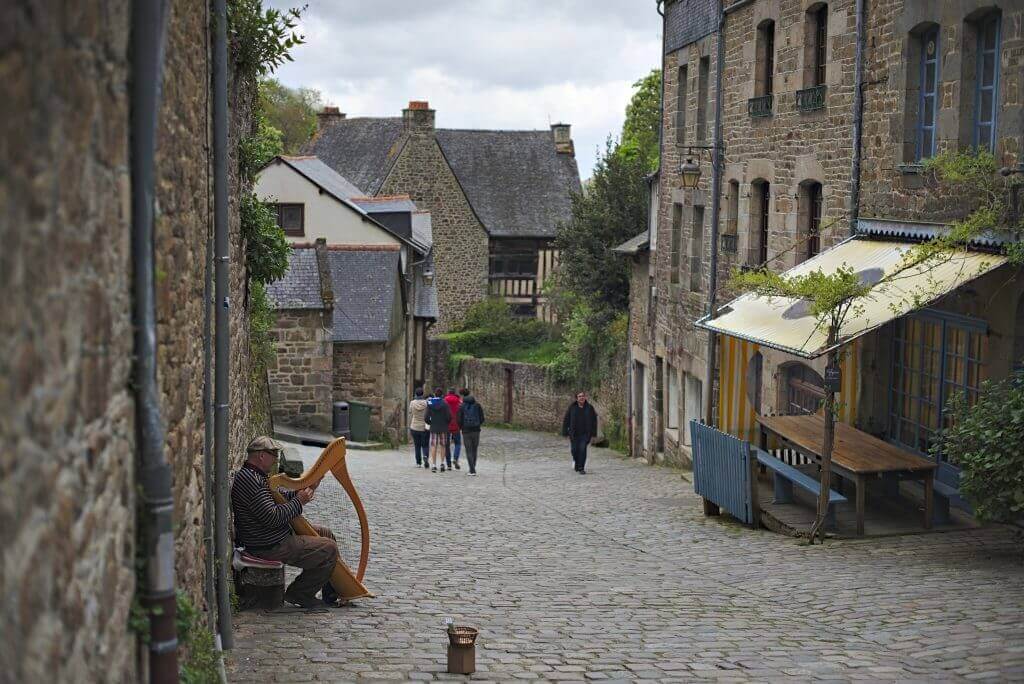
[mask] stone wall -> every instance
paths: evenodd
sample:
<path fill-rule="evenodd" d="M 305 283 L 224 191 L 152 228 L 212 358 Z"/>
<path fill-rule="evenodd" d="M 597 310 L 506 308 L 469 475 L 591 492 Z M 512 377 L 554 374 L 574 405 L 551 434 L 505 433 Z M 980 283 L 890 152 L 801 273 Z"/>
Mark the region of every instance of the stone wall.
<path fill-rule="evenodd" d="M 384 400 L 385 354 L 385 346 L 377 341 L 372 343 L 335 343 L 333 353 L 333 391 L 335 401 L 358 401 L 371 405 L 370 431 L 372 435 L 379 435 L 383 428 L 381 408 Z"/>
<path fill-rule="evenodd" d="M 414 126 L 394 166 L 380 190 L 382 195 L 409 194 L 418 207 L 431 212 L 434 247 L 435 279 L 441 317 L 430 329 L 430 335 L 436 335 L 450 330 L 472 304 L 486 298 L 489 266 L 488 236 L 472 209 L 434 138 L 433 116 L 421 118 L 425 122 Z"/>
<path fill-rule="evenodd" d="M 276 321 L 273 332 L 276 342 L 276 356 L 268 371 L 274 422 L 294 426 L 329 432 L 332 424 L 333 348 L 323 311 L 318 310 L 280 310 L 276 312 Z"/>
<path fill-rule="evenodd" d="M 509 423 L 518 427 L 547 432 L 560 433 L 565 410 L 574 399 L 577 388 L 558 382 L 545 367 L 532 364 L 471 358 L 461 361 L 453 385 L 468 388 L 484 409 L 487 423 Z M 615 365 L 624 372 L 611 373 L 607 382 L 600 388 L 586 388 L 599 417 L 599 431 L 604 437 L 611 418 L 618 420 L 620 425 L 624 415 L 625 379 L 625 358 Z"/>
<path fill-rule="evenodd" d="M 5 216 L 0 226 L 0 284 L 7 298 L 0 310 L 0 428 L 10 457 L 0 461 L 0 525 L 5 531 L 2 583 L 9 598 L 0 609 L 0 671 L 12 681 L 136 681 L 138 648 L 127 621 L 135 589 L 135 434 L 131 374 L 133 343 L 131 303 L 128 63 L 130 3 L 113 0 L 78 3 L 14 1 L 0 12 L 6 31 L 0 61 L 5 77 L 5 108 L 0 120 Z M 171 2 L 158 140 L 156 218 L 158 372 L 175 499 L 177 583 L 197 599 L 202 594 L 202 365 L 204 257 L 209 216 L 206 86 L 210 75 L 203 44 L 205 9 L 201 2 Z M 244 446 L 248 371 L 244 306 L 232 309 L 232 378 L 231 447 L 236 457 Z M 232 215 L 232 263 L 245 263 L 236 216 Z M 231 300 L 244 303 L 242 268 L 234 268 Z M 231 125 L 234 136 L 249 123 L 240 118 Z"/>

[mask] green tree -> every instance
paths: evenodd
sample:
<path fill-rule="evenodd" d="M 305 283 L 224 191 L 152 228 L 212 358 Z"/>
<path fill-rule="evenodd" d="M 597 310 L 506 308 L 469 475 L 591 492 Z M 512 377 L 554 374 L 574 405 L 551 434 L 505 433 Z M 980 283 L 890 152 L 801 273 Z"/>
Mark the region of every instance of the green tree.
<path fill-rule="evenodd" d="M 618 153 L 629 156 L 640 155 L 647 161 L 647 171 L 652 172 L 658 168 L 659 154 L 661 114 L 661 69 L 653 69 L 648 75 L 633 84 L 634 93 L 627 107 Z"/>
<path fill-rule="evenodd" d="M 638 148 L 635 154 L 619 154 L 613 140 L 609 137 L 604 155 L 597 161 L 587 192 L 572 196 L 572 218 L 560 227 L 555 243 L 560 252 L 560 264 L 557 280 L 559 285 L 595 307 L 623 311 L 628 308 L 628 263 L 610 249 L 642 231 L 647 224 L 648 196 L 646 179 L 650 163 L 644 150 Z"/>
<path fill-rule="evenodd" d="M 315 133 L 317 121 L 316 113 L 323 105 L 320 92 L 311 88 L 291 88 L 282 84 L 274 78 L 266 78 L 259 83 L 259 99 L 261 108 L 270 126 L 280 131 L 283 154 L 295 154 Z"/>

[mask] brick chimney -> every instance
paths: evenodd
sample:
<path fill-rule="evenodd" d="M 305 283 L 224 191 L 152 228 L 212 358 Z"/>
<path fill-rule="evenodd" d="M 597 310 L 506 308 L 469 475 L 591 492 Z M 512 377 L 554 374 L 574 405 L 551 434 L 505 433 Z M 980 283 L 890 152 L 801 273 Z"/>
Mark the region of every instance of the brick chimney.
<path fill-rule="evenodd" d="M 346 118 L 346 114 L 340 111 L 339 107 L 335 106 L 325 106 L 321 111 L 317 113 L 317 130 L 321 131 L 329 127 Z"/>
<path fill-rule="evenodd" d="M 574 155 L 574 144 L 571 137 L 571 128 L 570 124 L 560 123 L 551 124 L 556 153 Z"/>
<path fill-rule="evenodd" d="M 435 110 L 431 109 L 427 101 L 410 101 L 408 107 L 403 110 L 403 119 L 406 131 L 433 132 L 435 125 Z"/>

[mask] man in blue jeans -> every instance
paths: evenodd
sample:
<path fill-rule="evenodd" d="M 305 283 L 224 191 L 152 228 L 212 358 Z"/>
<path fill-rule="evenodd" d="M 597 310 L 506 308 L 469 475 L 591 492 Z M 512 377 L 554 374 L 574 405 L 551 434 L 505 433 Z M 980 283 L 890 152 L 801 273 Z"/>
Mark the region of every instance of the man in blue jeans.
<path fill-rule="evenodd" d="M 587 400 L 587 394 L 581 390 L 576 396 L 576 400 L 568 407 L 563 420 L 562 434 L 570 439 L 571 450 L 575 471 L 580 474 L 585 474 L 585 466 L 587 455 L 587 449 L 590 442 L 597 434 L 597 413 Z"/>

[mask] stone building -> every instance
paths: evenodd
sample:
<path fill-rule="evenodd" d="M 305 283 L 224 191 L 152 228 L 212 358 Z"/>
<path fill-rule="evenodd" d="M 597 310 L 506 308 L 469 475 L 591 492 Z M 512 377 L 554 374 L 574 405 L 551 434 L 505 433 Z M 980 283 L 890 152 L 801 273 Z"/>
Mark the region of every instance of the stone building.
<path fill-rule="evenodd" d="M 118 1 L 58 2 L 8 2 L 2 11 L 6 34 L 3 51 L 5 105 L 0 120 L 1 195 L 5 198 L 0 279 L 6 300 L 0 310 L 0 394 L 3 398 L 0 427 L 6 445 L 0 464 L 0 525 L 3 529 L 0 667 L 4 681 L 138 681 L 141 648 L 128 624 L 136 589 L 137 488 L 135 407 L 131 379 L 133 348 L 131 273 L 129 149 L 130 4 Z M 169 6 L 155 172 L 158 373 L 166 455 L 173 469 L 176 584 L 202 606 L 203 554 L 203 294 L 207 235 L 212 215 L 209 97 L 210 61 L 202 45 L 208 29 L 204 4 L 174 0 Z M 232 457 L 239 460 L 249 437 L 249 360 L 245 306 L 231 308 L 231 401 L 229 437 Z M 244 302 L 245 254 L 236 213 L 231 213 L 231 302 Z M 240 77 L 229 133 L 233 141 L 248 132 L 252 85 Z M 231 193 L 238 193 L 237 178 L 231 178 Z"/>
<path fill-rule="evenodd" d="M 368 197 L 408 195 L 419 208 L 431 212 L 435 245 L 434 255 L 440 314 L 436 332 L 445 332 L 458 322 L 468 307 L 490 295 L 503 297 L 522 315 L 550 316 L 540 292 L 545 279 L 555 266 L 557 255 L 551 246 L 559 222 L 569 219 L 571 194 L 581 189 L 569 124 L 554 124 L 549 131 L 499 131 L 436 129 L 434 112 L 426 102 L 411 102 L 400 118 L 348 118 L 336 108 L 327 108 L 319 115 L 319 131 L 303 151 L 316 156 L 359 188 Z"/>
<path fill-rule="evenodd" d="M 273 416 L 278 423 L 327 431 L 331 428 L 332 401 L 359 401 L 371 404 L 371 430 L 375 435 L 390 429 L 393 438 L 404 438 L 406 426 L 405 403 L 417 383 L 423 383 L 427 329 L 438 319 L 436 287 L 433 278 L 432 215 L 419 209 L 407 196 L 365 197 L 353 184 L 315 157 L 281 157 L 274 158 L 261 172 L 256 187 L 257 194 L 274 205 L 293 251 L 285 278 L 267 287 L 278 314 L 275 330 L 278 355 L 269 373 Z"/>
<path fill-rule="evenodd" d="M 634 396 L 646 395 L 651 448 L 671 460 L 688 461 L 687 436 L 672 429 L 695 417 L 710 418 L 690 396 L 712 390 L 713 421 L 735 434 L 751 437 L 756 413 L 817 411 L 821 402 L 825 359 L 798 345 L 778 345 L 765 329 L 758 333 L 736 317 L 755 315 L 721 286 L 733 267 L 816 268 L 842 256 L 869 272 L 868 253 L 882 263 L 897 251 L 938 233 L 972 208 L 970 200 L 944 196 L 920 162 L 944 150 L 986 149 L 1008 173 L 1019 171 L 1023 129 L 1020 86 L 1024 65 L 1020 55 L 1023 2 L 915 2 L 910 0 L 870 3 L 862 22 L 862 106 L 854 101 L 858 51 L 855 1 L 757 0 L 726 4 L 722 21 L 723 54 L 721 111 L 723 164 L 719 197 L 712 196 L 711 150 L 693 148 L 712 145 L 719 16 L 717 2 L 666 1 L 662 157 L 656 226 L 650 233 L 651 295 L 633 296 L 634 320 L 649 301 L 654 321 L 642 344 L 634 341 Z M 1024 302 L 1008 266 L 942 281 L 923 308 L 877 318 L 843 354 L 842 420 L 924 454 L 941 425 L 948 387 L 960 386 L 973 396 L 983 378 L 1003 378 L 1024 352 Z M 1005 237 L 997 236 L 971 247 L 995 266 Z M 713 378 L 703 371 L 708 347 L 704 326 L 719 330 Z M 695 326 L 707 312 L 711 264 L 717 263 L 716 317 Z M 683 188 L 682 167 L 689 159 L 700 165 L 702 179 L 696 189 Z M 923 357 L 920 339 L 934 340 L 939 368 Z M 940 461 L 939 477 L 956 487 L 956 469 Z M 717 199 L 721 215 L 717 227 L 709 222 Z M 925 376 L 942 379 L 934 392 Z M 634 406 L 634 421 L 646 417 Z M 860 150 L 853 147 L 860 126 Z"/>

